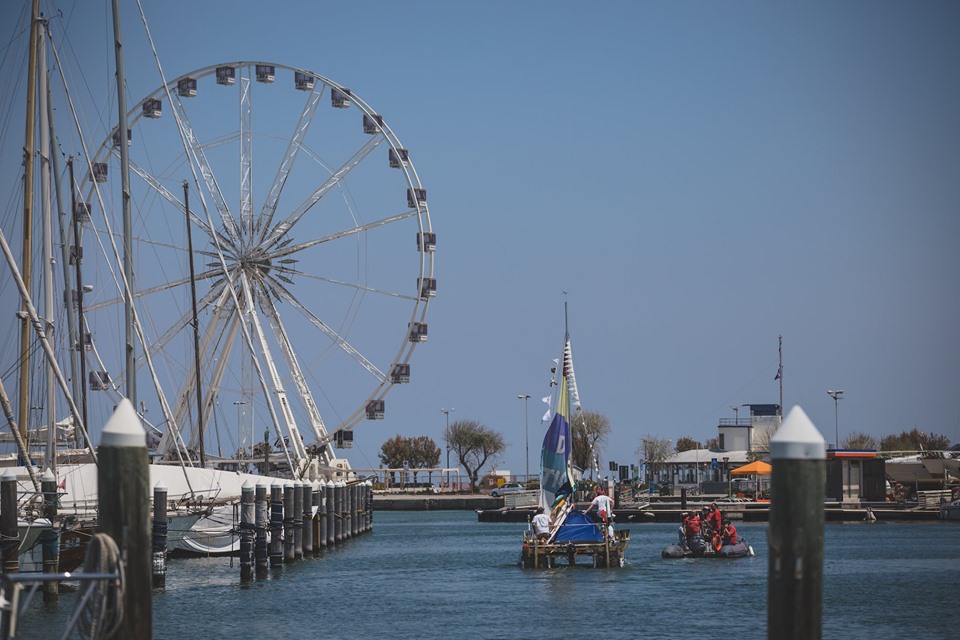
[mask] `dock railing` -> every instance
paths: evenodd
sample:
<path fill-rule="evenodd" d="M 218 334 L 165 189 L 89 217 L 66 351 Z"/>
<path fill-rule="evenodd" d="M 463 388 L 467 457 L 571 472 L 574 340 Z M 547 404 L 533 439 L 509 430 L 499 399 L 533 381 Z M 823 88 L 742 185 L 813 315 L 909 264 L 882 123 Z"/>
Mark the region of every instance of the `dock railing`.
<path fill-rule="evenodd" d="M 42 584 L 53 581 L 78 581 L 82 584 L 96 581 L 106 583 L 106 589 L 101 590 L 92 585 L 88 588 L 81 588 L 75 608 L 62 637 L 70 637 L 83 618 L 83 613 L 88 606 L 99 606 L 99 603 L 92 602 L 93 598 L 105 598 L 110 590 L 118 590 L 120 586 L 120 573 L 98 573 L 67 572 L 63 573 L 31 574 L 6 573 L 1 575 L 0 590 L 0 637 L 4 640 L 15 640 L 20 619 L 36 594 Z"/>

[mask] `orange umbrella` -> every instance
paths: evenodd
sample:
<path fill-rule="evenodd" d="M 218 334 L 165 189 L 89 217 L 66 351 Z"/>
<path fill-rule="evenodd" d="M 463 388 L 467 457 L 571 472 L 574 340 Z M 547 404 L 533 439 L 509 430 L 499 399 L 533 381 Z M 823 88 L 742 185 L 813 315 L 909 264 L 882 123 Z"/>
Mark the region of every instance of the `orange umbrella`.
<path fill-rule="evenodd" d="M 758 460 L 730 471 L 730 475 L 769 475 L 772 471 L 772 466 L 765 462 Z"/>

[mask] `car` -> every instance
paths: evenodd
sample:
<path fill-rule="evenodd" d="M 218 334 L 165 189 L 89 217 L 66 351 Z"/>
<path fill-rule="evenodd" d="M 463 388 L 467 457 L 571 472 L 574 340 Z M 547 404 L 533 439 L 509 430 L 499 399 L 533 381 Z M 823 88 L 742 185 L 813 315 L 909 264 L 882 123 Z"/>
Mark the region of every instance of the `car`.
<path fill-rule="evenodd" d="M 520 493 L 526 491 L 525 486 L 519 483 L 508 483 L 490 490 L 490 496 L 495 497 L 500 497 L 507 494 Z"/>

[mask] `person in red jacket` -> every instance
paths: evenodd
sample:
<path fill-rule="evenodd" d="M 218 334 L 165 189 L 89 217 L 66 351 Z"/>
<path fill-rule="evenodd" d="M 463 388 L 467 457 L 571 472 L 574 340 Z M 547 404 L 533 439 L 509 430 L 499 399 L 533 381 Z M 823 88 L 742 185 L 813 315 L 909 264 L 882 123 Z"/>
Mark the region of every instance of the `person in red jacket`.
<path fill-rule="evenodd" d="M 723 545 L 730 545 L 737 544 L 737 531 L 731 521 L 725 520 L 723 524 L 722 534 Z"/>
<path fill-rule="evenodd" d="M 688 545 L 691 543 L 692 539 L 700 536 L 701 524 L 699 514 L 695 511 L 691 511 L 685 519 L 684 522 L 684 529 L 687 539 Z"/>
<path fill-rule="evenodd" d="M 710 505 L 708 511 L 706 524 L 709 526 L 713 533 L 720 533 L 722 530 L 722 522 L 723 520 L 722 515 L 715 502 Z"/>

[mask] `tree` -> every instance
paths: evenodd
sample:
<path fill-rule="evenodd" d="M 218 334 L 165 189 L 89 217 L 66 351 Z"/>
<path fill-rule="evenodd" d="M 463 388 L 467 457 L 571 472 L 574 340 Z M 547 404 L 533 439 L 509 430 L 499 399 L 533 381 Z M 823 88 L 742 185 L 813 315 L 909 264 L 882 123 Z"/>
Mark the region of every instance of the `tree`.
<path fill-rule="evenodd" d="M 637 449 L 635 453 L 641 459 L 647 467 L 647 481 L 651 479 L 651 474 L 654 474 L 662 468 L 666 459 L 670 454 L 670 440 L 660 438 L 647 434 L 642 440 L 640 448 Z"/>
<path fill-rule="evenodd" d="M 696 440 L 687 436 L 683 436 L 678 439 L 675 446 L 675 451 L 678 453 L 685 451 L 703 448 L 707 448 Z"/>
<path fill-rule="evenodd" d="M 595 456 L 598 456 L 611 431 L 609 419 L 601 413 L 587 411 L 576 415 L 571 426 L 572 447 L 571 456 L 571 463 L 583 470 L 593 469 Z"/>
<path fill-rule="evenodd" d="M 464 467 L 471 482 L 471 487 L 473 491 L 477 490 L 480 471 L 489 460 L 503 452 L 506 447 L 503 435 L 474 420 L 462 420 L 452 423 L 445 431 L 445 438 L 451 450 L 455 452 L 460 464 Z"/>
<path fill-rule="evenodd" d="M 399 468 L 405 466 L 413 470 L 413 482 L 417 481 L 417 469 L 424 468 L 436 468 L 439 464 L 441 450 L 429 436 L 405 437 L 398 434 L 393 438 L 384 442 L 379 452 L 379 458 L 382 465 L 387 468 Z M 392 481 L 396 481 L 395 475 Z"/>
<path fill-rule="evenodd" d="M 716 450 L 720 450 L 721 448 L 719 444 L 719 439 L 715 437 L 707 440 L 705 444 L 706 449 Z"/>
<path fill-rule="evenodd" d="M 847 449 L 870 450 L 875 450 L 877 447 L 877 441 L 873 436 L 860 432 L 851 432 L 842 442 L 842 448 Z"/>
<path fill-rule="evenodd" d="M 949 448 L 950 442 L 948 437 L 937 434 L 925 433 L 915 428 L 908 432 L 904 431 L 897 435 L 892 435 L 882 438 L 880 442 L 880 451 L 896 451 L 943 450 Z"/>

